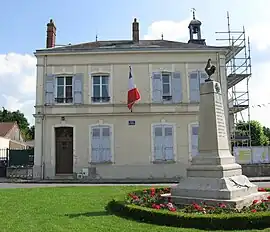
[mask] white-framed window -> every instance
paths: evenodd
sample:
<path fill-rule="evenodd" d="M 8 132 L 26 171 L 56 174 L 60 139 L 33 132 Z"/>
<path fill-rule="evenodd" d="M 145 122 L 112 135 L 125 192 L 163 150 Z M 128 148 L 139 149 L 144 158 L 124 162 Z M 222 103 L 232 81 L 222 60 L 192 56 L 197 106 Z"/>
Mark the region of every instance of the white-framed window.
<path fill-rule="evenodd" d="M 171 73 L 167 72 L 162 72 L 162 99 L 165 101 L 171 101 L 172 99 L 172 77 Z"/>
<path fill-rule="evenodd" d="M 174 162 L 175 160 L 176 149 L 175 132 L 175 125 L 173 124 L 162 123 L 160 124 L 152 124 L 152 159 L 154 163 L 157 162 Z"/>
<path fill-rule="evenodd" d="M 182 101 L 182 86 L 181 73 L 177 71 L 178 72 L 171 72 L 165 71 L 167 72 L 153 72 L 152 75 L 152 102 L 155 103 L 163 103 L 167 104 L 174 103 L 181 103 Z"/>
<path fill-rule="evenodd" d="M 207 74 L 203 71 L 193 71 L 189 73 L 189 98 L 190 102 L 192 102 L 196 103 L 200 101 L 200 86 L 202 82 L 203 84 L 208 77 Z"/>
<path fill-rule="evenodd" d="M 56 95 L 55 102 L 58 103 L 73 103 L 73 76 L 57 76 L 56 79 Z"/>
<path fill-rule="evenodd" d="M 93 163 L 112 163 L 113 161 L 113 126 L 111 125 L 93 125 L 91 126 L 90 127 L 90 145 L 91 143 L 90 150 L 90 162 Z"/>
<path fill-rule="evenodd" d="M 190 158 L 197 156 L 199 153 L 198 146 L 199 130 L 199 124 L 197 123 L 193 123 L 189 124 L 189 146 Z"/>
<path fill-rule="evenodd" d="M 109 84 L 109 76 L 108 74 L 104 74 L 98 75 L 99 74 L 96 74 L 92 75 L 92 102 L 95 103 L 105 103 L 110 101 Z"/>
<path fill-rule="evenodd" d="M 46 105 L 63 104 L 83 104 L 83 89 L 84 73 L 78 73 L 74 74 L 68 74 L 70 75 L 62 74 L 47 74 L 45 77 L 44 96 L 45 94 L 44 104 Z"/>

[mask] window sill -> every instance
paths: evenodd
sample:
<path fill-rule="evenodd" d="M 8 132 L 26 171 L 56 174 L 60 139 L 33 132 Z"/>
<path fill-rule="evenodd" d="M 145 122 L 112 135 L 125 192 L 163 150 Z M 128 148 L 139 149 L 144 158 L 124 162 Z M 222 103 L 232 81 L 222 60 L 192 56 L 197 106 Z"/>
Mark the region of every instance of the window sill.
<path fill-rule="evenodd" d="M 160 102 L 152 102 L 149 104 L 156 105 L 166 105 L 170 104 L 171 105 L 183 104 L 187 105 L 185 104 L 191 104 L 188 102 L 177 102 L 175 103 L 171 101 L 162 101 Z"/>
<path fill-rule="evenodd" d="M 91 102 L 91 104 L 100 105 L 108 104 L 112 104 L 112 102 Z"/>
<path fill-rule="evenodd" d="M 151 163 L 156 164 L 173 164 L 177 162 L 174 160 L 161 160 L 159 161 L 154 161 Z"/>
<path fill-rule="evenodd" d="M 58 105 L 62 106 L 63 104 L 63 106 L 70 105 L 74 105 L 76 103 L 54 103 L 54 105 Z"/>
<path fill-rule="evenodd" d="M 102 161 L 100 162 L 89 162 L 89 164 L 94 165 L 106 165 L 104 164 L 110 165 L 114 163 L 111 161 Z"/>

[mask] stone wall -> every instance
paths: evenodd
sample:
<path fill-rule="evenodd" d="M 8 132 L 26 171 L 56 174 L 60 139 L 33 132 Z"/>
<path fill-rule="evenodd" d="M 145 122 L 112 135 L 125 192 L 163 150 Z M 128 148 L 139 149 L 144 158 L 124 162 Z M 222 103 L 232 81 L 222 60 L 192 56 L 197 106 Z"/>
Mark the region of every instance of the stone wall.
<path fill-rule="evenodd" d="M 241 164 L 242 168 L 243 174 L 249 177 L 263 177 L 270 176 L 270 164 Z"/>
<path fill-rule="evenodd" d="M 32 179 L 33 177 L 33 169 L 31 168 L 16 168 L 8 167 L 7 170 L 7 178 L 16 179 L 16 178 L 23 179 Z"/>

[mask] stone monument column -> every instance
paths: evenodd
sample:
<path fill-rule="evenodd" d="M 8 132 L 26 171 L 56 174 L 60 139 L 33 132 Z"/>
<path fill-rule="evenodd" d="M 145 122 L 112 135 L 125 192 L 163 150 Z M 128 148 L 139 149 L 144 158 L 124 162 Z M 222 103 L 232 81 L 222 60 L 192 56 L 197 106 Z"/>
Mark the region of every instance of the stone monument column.
<path fill-rule="evenodd" d="M 195 202 L 199 203 L 204 202 L 211 204 L 223 203 L 240 208 L 253 202 L 253 200 L 267 197 L 268 193 L 257 192 L 257 186 L 250 182 L 248 178 L 242 174 L 242 167 L 235 162 L 235 158 L 231 154 L 227 132 L 221 88 L 220 83 L 208 79 L 207 82 L 201 84 L 200 89 L 200 102 L 199 125 L 199 154 L 192 159 L 191 166 L 187 170 L 187 177 L 181 181 L 177 186 L 172 187 L 171 193 L 171 197 L 175 204 L 189 204 Z"/>

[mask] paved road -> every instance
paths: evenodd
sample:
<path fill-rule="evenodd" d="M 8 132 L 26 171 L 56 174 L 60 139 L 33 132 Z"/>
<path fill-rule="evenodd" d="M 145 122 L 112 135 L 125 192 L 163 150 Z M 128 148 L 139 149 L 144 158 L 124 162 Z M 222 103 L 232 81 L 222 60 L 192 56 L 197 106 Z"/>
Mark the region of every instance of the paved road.
<path fill-rule="evenodd" d="M 0 189 L 17 188 L 26 188 L 45 187 L 55 187 L 74 186 L 161 186 L 161 185 L 165 186 L 169 186 L 170 184 L 129 184 L 33 184 L 27 183 L 23 184 L 19 183 L 0 183 Z M 270 187 L 270 182 L 252 182 L 255 184 L 259 186 L 260 187 Z M 171 184 L 174 185 L 176 184 Z"/>

